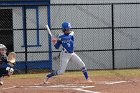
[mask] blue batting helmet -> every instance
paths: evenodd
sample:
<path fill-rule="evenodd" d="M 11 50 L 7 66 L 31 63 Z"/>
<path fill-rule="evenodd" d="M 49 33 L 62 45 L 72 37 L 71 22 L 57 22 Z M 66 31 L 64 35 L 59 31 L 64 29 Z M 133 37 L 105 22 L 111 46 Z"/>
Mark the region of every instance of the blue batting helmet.
<path fill-rule="evenodd" d="M 68 22 L 63 22 L 62 25 L 62 29 L 70 29 L 71 28 L 71 24 Z"/>

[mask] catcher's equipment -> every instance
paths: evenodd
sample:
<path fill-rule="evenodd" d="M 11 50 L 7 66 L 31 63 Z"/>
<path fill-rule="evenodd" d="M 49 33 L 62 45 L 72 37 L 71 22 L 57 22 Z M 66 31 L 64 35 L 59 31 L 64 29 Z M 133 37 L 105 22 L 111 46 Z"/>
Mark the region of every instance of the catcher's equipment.
<path fill-rule="evenodd" d="M 7 55 L 5 54 L 0 54 L 0 61 L 7 61 Z"/>
<path fill-rule="evenodd" d="M 11 52 L 8 54 L 7 61 L 11 63 L 15 63 L 16 57 L 16 53 L 15 52 Z"/>
<path fill-rule="evenodd" d="M 13 74 L 14 70 L 13 68 L 7 67 L 6 69 L 8 72 L 8 76 L 11 76 Z"/>
<path fill-rule="evenodd" d="M 4 62 L 7 61 L 7 55 L 5 54 L 0 54 L 0 60 Z"/>
<path fill-rule="evenodd" d="M 5 45 L 1 44 L 0 45 L 0 49 L 5 49 L 6 50 L 7 49 Z"/>

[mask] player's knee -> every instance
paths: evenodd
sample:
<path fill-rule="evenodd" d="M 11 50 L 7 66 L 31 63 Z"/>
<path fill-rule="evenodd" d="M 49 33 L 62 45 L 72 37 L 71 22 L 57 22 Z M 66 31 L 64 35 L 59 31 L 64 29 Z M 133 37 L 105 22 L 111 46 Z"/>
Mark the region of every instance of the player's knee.
<path fill-rule="evenodd" d="M 86 66 L 82 60 L 79 64 L 81 68 L 82 67 L 83 69 L 83 67 L 87 67 Z"/>
<path fill-rule="evenodd" d="M 60 70 L 59 69 L 58 74 L 62 74 L 66 71 L 64 70 Z"/>

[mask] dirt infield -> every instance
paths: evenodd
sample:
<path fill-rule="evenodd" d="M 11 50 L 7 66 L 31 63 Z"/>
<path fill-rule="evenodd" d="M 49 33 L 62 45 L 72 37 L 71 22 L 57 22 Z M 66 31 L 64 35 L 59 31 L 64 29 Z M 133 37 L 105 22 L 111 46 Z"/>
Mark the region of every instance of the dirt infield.
<path fill-rule="evenodd" d="M 99 76 L 91 77 L 92 80 L 96 82 L 96 84 L 92 83 L 86 82 L 83 77 L 70 77 L 56 76 L 58 77 L 51 78 L 47 84 L 41 84 L 43 80 L 43 78 L 26 78 L 14 79 L 10 79 L 6 78 L 4 81 L 4 85 L 2 86 L 0 86 L 0 93 L 140 93 L 140 77 L 126 77 L 122 78 L 115 76 Z"/>

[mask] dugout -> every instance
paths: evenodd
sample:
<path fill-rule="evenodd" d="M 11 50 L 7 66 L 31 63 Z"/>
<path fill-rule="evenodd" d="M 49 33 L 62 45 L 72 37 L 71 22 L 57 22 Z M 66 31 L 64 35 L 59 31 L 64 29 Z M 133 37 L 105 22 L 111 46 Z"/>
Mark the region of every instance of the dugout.
<path fill-rule="evenodd" d="M 0 43 L 2 43 L 6 45 L 8 49 L 8 52 L 14 51 L 17 53 L 17 57 L 16 61 L 17 61 L 16 69 L 26 69 L 26 73 L 27 71 L 27 69 L 38 68 L 46 68 L 51 69 L 52 65 L 51 58 L 51 52 L 50 54 L 51 48 L 51 44 L 49 44 L 50 40 L 50 39 L 47 32 L 45 30 L 45 25 L 47 24 L 49 25 L 50 12 L 49 3 L 50 5 L 50 0 L 0 0 L 0 23 L 1 21 L 0 28 Z"/>

